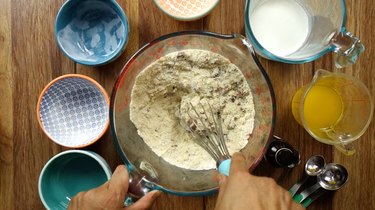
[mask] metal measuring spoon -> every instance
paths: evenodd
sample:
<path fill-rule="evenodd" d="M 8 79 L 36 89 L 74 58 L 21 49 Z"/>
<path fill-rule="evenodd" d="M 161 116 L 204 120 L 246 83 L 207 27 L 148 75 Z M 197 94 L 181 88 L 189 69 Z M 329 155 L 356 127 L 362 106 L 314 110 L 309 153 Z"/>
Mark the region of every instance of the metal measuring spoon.
<path fill-rule="evenodd" d="M 316 184 L 308 188 L 299 194 L 294 197 L 293 196 L 293 200 L 299 203 L 301 203 L 312 194 L 316 191 L 321 188 L 323 188 L 327 190 L 337 190 L 343 186 L 346 182 L 348 178 L 348 173 L 345 167 L 339 164 L 331 163 L 325 166 L 323 171 L 322 172 L 322 173 L 317 176 L 317 180 L 318 180 Z"/>
<path fill-rule="evenodd" d="M 308 180 L 309 176 L 315 176 L 316 176 L 322 172 L 324 167 L 325 167 L 325 159 L 322 157 L 324 156 L 316 155 L 309 158 L 305 165 L 305 172 L 308 176 L 305 176 L 299 181 L 290 188 L 289 191 L 292 196 L 293 197 L 301 186 Z"/>

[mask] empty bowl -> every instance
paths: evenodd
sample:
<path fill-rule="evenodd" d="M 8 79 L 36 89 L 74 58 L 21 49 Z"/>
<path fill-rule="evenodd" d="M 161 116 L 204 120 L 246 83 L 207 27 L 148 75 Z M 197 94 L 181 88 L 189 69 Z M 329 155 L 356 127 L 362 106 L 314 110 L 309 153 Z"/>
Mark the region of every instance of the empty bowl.
<path fill-rule="evenodd" d="M 58 45 L 65 55 L 74 61 L 81 64 L 88 65 L 102 65 L 114 60 L 122 53 L 128 40 L 129 30 L 127 18 L 121 7 L 113 0 L 67 0 L 60 9 L 56 17 L 55 24 L 55 35 Z"/>
<path fill-rule="evenodd" d="M 219 0 L 187 0 L 183 1 L 173 0 L 154 0 L 154 2 L 157 6 L 160 9 L 165 13 L 171 17 L 178 20 L 185 21 L 191 21 L 199 19 L 207 15 L 219 2 Z"/>
<path fill-rule="evenodd" d="M 60 153 L 51 158 L 45 165 L 42 170 L 39 177 L 38 188 L 40 198 L 46 209 L 59 209 L 66 210 L 70 201 L 77 193 L 95 188 L 103 184 L 110 179 L 112 173 L 110 168 L 106 161 L 99 155 L 93 152 L 81 150 L 69 150 Z"/>
<path fill-rule="evenodd" d="M 40 125 L 45 134 L 53 141 L 58 144 L 66 147 L 75 148 L 79 148 L 90 145 L 98 140 L 106 131 L 109 125 L 109 98 L 106 92 L 102 86 L 94 80 L 86 76 L 77 74 L 69 74 L 57 78 L 50 82 L 43 90 L 39 97 L 37 107 L 37 117 Z"/>

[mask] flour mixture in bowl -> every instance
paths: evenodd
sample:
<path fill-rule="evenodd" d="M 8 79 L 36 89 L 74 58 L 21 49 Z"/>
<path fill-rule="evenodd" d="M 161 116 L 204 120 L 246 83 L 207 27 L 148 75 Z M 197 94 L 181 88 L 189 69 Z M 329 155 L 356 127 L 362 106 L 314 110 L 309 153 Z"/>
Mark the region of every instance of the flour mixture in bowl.
<path fill-rule="evenodd" d="M 216 163 L 207 152 L 194 142 L 193 136 L 180 125 L 180 121 L 189 121 L 189 112 L 193 112 L 190 107 L 190 102 L 195 106 L 200 103 L 204 105 L 211 104 L 215 111 L 220 111 L 223 120 L 222 124 L 224 133 L 227 137 L 227 147 L 231 154 L 244 148 L 248 142 L 249 136 L 253 131 L 255 113 L 253 99 L 249 86 L 241 71 L 225 57 L 209 51 L 199 50 L 186 50 L 168 54 L 151 64 L 138 75 L 132 90 L 130 108 L 130 118 L 136 127 L 139 134 L 152 151 L 169 163 L 185 169 L 198 170 L 206 170 L 215 168 Z"/>

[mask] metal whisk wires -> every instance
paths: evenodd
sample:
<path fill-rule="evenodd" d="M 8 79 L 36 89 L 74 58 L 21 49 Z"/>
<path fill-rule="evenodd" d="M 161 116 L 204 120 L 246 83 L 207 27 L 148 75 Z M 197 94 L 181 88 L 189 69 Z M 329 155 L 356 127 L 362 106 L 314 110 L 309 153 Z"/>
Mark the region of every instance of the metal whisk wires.
<path fill-rule="evenodd" d="M 194 137 L 195 142 L 208 152 L 213 159 L 219 163 L 222 161 L 230 158 L 230 155 L 225 142 L 226 142 L 225 137 L 223 133 L 221 115 L 219 111 L 215 113 L 214 112 L 211 105 L 207 102 L 209 111 L 208 113 L 202 103 L 197 104 L 201 107 L 202 112 L 200 114 L 196 108 L 190 101 L 190 107 L 193 111 L 195 116 L 188 112 L 190 119 L 187 126 L 186 126 Z M 212 121 L 212 126 L 209 125 Z"/>

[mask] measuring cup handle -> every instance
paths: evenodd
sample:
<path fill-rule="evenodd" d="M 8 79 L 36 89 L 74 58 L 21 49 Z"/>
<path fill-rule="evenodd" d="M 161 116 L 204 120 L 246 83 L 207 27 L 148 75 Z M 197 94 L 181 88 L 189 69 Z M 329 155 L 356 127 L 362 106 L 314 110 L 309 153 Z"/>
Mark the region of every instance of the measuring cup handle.
<path fill-rule="evenodd" d="M 351 134 L 350 133 L 338 132 L 331 128 L 323 130 L 329 138 L 335 140 L 335 142 L 341 141 L 341 143 L 339 144 L 334 144 L 334 145 L 338 150 L 344 154 L 349 156 L 354 154 L 356 151 L 353 144 L 349 141 L 344 142 L 343 139 L 347 139 L 348 140 L 348 136 L 350 139 Z"/>
<path fill-rule="evenodd" d="M 137 172 L 132 165 L 128 165 L 129 179 L 128 193 L 125 199 L 124 204 L 125 206 L 129 206 L 139 199 L 144 196 L 151 191 L 155 189 L 144 180 L 145 176 Z"/>
<path fill-rule="evenodd" d="M 347 143 L 349 144 L 335 145 L 335 146 L 339 151 L 348 156 L 350 156 L 354 154 L 355 154 L 356 150 L 354 147 L 355 146 L 351 143 Z"/>
<path fill-rule="evenodd" d="M 337 36 L 333 38 L 332 42 L 334 49 L 333 49 L 335 53 L 334 58 L 335 56 L 335 64 L 337 68 L 342 68 L 346 66 L 350 66 L 356 62 L 359 56 L 365 49 L 364 45 L 361 42 L 358 37 L 354 36 L 351 32 L 347 32 L 344 28 Z"/>

